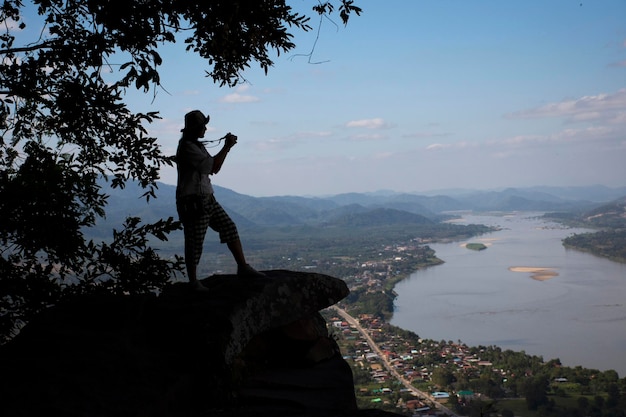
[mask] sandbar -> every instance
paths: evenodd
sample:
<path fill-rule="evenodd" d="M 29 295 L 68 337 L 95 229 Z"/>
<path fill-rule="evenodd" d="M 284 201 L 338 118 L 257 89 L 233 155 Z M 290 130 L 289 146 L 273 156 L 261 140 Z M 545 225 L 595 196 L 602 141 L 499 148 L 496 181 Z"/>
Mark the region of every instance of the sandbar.
<path fill-rule="evenodd" d="M 531 278 L 540 281 L 544 281 L 555 277 L 559 275 L 555 268 L 547 267 L 523 267 L 518 266 L 514 267 L 509 267 L 509 270 L 513 272 L 523 272 L 531 274 Z"/>

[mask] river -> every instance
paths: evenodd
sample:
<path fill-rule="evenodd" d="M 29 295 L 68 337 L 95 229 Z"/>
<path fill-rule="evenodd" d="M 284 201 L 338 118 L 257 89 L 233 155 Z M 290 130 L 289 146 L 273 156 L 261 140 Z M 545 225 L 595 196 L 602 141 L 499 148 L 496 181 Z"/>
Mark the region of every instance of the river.
<path fill-rule="evenodd" d="M 501 226 L 501 230 L 460 242 L 430 245 L 444 264 L 417 271 L 395 286 L 397 294 L 392 324 L 412 331 L 425 339 L 461 341 L 471 346 L 492 345 L 543 357 L 545 361 L 559 358 L 564 365 L 603 370 L 615 369 L 621 377 L 626 376 L 626 265 L 563 247 L 561 241 L 564 237 L 586 230 L 569 228 L 537 218 L 541 213 L 524 213 L 493 214 L 465 213 L 459 223 Z M 488 249 L 478 251 L 467 249 L 462 245 L 471 242 L 484 243 Z M 545 275 L 528 272 L 526 268 L 547 268 Z"/>

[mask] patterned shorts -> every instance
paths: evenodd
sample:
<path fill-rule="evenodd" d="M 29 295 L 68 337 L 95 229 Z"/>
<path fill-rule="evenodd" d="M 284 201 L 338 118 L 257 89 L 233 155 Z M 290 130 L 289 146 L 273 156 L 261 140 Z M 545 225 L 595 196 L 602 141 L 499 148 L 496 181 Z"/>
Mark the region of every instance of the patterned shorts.
<path fill-rule="evenodd" d="M 196 218 L 187 221 L 183 223 L 185 247 L 185 255 L 186 259 L 193 259 L 194 265 L 198 265 L 202 252 L 204 239 L 208 227 L 219 233 L 220 243 L 227 243 L 235 241 L 239 239 L 238 231 L 235 224 L 215 198 L 212 194 L 203 197 L 203 204 L 205 209 L 203 214 Z"/>

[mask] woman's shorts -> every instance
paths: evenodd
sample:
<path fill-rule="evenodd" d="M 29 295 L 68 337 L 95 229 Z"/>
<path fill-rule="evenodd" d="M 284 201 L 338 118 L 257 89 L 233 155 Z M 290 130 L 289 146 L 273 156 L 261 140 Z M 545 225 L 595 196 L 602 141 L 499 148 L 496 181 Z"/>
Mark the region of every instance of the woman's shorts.
<path fill-rule="evenodd" d="M 201 256 L 203 244 L 207 229 L 209 227 L 218 233 L 221 243 L 227 243 L 235 241 L 239 239 L 238 231 L 236 225 L 222 207 L 216 200 L 213 194 L 203 196 L 203 206 L 204 210 L 195 217 L 188 219 L 183 222 L 185 242 L 187 248 L 193 248 L 193 256 L 196 264 L 198 263 Z"/>

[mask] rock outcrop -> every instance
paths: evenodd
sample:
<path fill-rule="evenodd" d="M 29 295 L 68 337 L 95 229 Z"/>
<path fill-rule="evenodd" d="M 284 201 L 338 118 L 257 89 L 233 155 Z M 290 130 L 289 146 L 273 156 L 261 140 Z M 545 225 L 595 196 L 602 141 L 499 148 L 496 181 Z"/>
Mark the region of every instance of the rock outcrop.
<path fill-rule="evenodd" d="M 348 295 L 348 289 L 342 280 L 319 274 L 276 270 L 267 272 L 268 278 L 245 281 L 231 275 L 216 275 L 202 281 L 209 291 L 205 293 L 193 292 L 184 284 L 174 284 L 158 296 L 90 296 L 69 300 L 46 311 L 26 326 L 14 340 L 0 348 L 0 416 L 154 416 L 338 416 L 391 415 L 376 410 L 357 410 L 350 366 L 343 360 L 335 341 L 327 334 L 326 323 L 318 312 Z"/>

